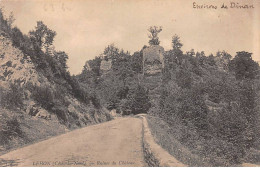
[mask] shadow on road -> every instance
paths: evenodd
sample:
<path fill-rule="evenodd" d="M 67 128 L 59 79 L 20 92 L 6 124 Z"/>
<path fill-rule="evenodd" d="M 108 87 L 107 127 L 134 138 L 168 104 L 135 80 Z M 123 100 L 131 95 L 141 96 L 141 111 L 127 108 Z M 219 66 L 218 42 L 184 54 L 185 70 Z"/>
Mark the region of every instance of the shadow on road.
<path fill-rule="evenodd" d="M 19 162 L 19 159 L 13 160 L 7 160 L 0 158 L 0 167 L 8 167 L 17 166 Z"/>

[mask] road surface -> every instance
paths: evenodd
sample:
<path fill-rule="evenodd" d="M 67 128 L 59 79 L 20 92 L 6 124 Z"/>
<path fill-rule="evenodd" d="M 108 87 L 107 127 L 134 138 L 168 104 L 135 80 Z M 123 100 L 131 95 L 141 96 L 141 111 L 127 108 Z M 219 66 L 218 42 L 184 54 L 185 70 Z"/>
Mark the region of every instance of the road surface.
<path fill-rule="evenodd" d="M 120 118 L 107 122 L 72 131 L 56 137 L 15 150 L 4 155 L 0 156 L 0 166 L 147 166 L 144 160 L 142 145 L 142 120 L 138 118 L 130 117 Z"/>

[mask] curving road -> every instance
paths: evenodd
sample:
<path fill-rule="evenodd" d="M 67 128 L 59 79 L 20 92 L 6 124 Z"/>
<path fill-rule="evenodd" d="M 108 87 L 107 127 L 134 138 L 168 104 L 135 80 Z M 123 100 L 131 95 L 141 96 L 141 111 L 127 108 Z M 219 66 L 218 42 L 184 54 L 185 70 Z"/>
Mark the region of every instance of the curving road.
<path fill-rule="evenodd" d="M 142 120 L 138 118 L 130 117 L 120 118 L 107 122 L 83 128 L 37 143 L 16 150 L 0 156 L 0 166 L 147 166 L 144 160 L 142 144 Z"/>

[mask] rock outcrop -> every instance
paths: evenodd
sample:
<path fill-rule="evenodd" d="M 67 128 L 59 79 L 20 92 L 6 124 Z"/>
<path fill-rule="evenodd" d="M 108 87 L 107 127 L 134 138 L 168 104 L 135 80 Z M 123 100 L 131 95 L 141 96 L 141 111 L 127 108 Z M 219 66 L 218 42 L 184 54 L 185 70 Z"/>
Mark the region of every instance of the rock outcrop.
<path fill-rule="evenodd" d="M 23 85 L 29 82 L 36 85 L 40 85 L 39 78 L 39 76 L 29 56 L 25 56 L 22 52 L 22 51 L 12 46 L 12 41 L 8 38 L 2 35 L 4 33 L 1 33 L 0 36 L 0 85 L 3 87 L 7 87 L 9 83 L 13 83 L 16 82 L 20 84 L 21 85 Z"/>
<path fill-rule="evenodd" d="M 111 70 L 112 66 L 112 60 L 110 59 L 106 59 L 108 60 L 104 59 L 101 61 L 100 70 L 104 73 L 105 73 Z"/>
<path fill-rule="evenodd" d="M 164 67 L 164 48 L 158 45 L 151 45 L 143 50 L 143 74 L 146 75 L 154 75 L 160 73 Z"/>
<path fill-rule="evenodd" d="M 61 108 L 57 109 L 62 113 L 52 113 L 54 112 L 49 110 L 44 109 L 40 102 L 49 103 L 54 101 L 37 101 L 32 95 L 36 93 L 38 97 L 44 94 L 39 94 L 41 93 L 49 92 L 51 97 L 55 95 L 53 94 L 59 90 L 57 89 L 62 87 L 54 82 L 49 81 L 43 74 L 36 70 L 34 63 L 31 60 L 30 56 L 26 56 L 21 50 L 17 48 L 12 45 L 12 40 L 4 33 L 0 31 L 0 88 L 6 91 L 10 91 L 9 87 L 11 83 L 15 84 L 21 87 L 24 91 L 24 96 L 23 103 L 24 113 L 33 117 L 37 119 L 44 119 L 52 121 L 52 119 L 56 119 L 57 115 L 61 116 L 69 122 L 70 126 L 84 126 L 88 124 L 92 124 L 101 122 L 106 120 L 109 115 L 108 111 L 103 110 L 97 111 L 91 104 L 87 105 L 82 103 L 76 98 L 64 87 L 65 93 L 61 94 L 64 99 L 67 103 L 67 108 L 63 105 L 59 106 Z M 95 110 L 94 114 L 91 117 L 90 110 Z M 107 71 L 110 66 L 104 66 Z M 52 99 L 57 103 L 56 99 Z M 38 89 L 39 91 L 34 90 Z M 43 98 L 40 100 L 44 100 Z"/>

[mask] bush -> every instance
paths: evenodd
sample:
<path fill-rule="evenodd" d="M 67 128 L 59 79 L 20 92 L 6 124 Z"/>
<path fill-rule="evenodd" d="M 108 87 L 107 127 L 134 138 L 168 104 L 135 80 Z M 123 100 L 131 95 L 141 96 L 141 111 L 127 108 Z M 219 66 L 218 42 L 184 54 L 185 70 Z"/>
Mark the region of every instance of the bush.
<path fill-rule="evenodd" d="M 212 154 L 212 152 L 228 160 L 230 164 L 235 164 L 240 163 L 242 159 L 246 149 L 247 141 L 245 140 L 247 135 L 247 128 L 246 130 L 247 124 L 246 118 L 245 116 L 241 110 L 237 105 L 232 105 L 232 106 L 228 108 L 224 108 L 220 110 L 215 111 L 211 111 L 208 116 L 210 127 L 208 130 L 211 135 L 209 135 L 213 138 L 211 140 L 215 141 L 215 145 L 211 145 L 211 152 L 206 150 L 207 154 Z M 224 143 L 225 145 L 229 145 L 229 147 L 224 146 L 220 143 Z M 221 141 L 222 142 L 217 142 L 217 141 Z"/>
<path fill-rule="evenodd" d="M 68 113 L 67 109 L 62 106 L 57 106 L 57 105 L 53 107 L 52 110 L 52 111 L 57 117 L 61 123 L 66 124 L 68 122 L 68 118 L 67 113 Z"/>
<path fill-rule="evenodd" d="M 255 79 L 257 75 L 257 71 L 259 68 L 259 64 L 252 59 L 252 53 L 250 53 L 243 51 L 237 52 L 237 55 L 230 61 L 229 65 L 229 69 L 234 72 L 236 77 L 238 80 L 247 79 Z"/>
<path fill-rule="evenodd" d="M 53 90 L 50 90 L 52 89 L 46 86 L 33 86 L 32 89 L 32 98 L 45 109 L 47 110 L 51 110 L 54 105 L 55 105 L 54 100 L 54 94 Z"/>
<path fill-rule="evenodd" d="M 3 119 L 5 120 L 3 121 L 1 121 L 0 130 L 0 145 L 7 145 L 11 139 L 12 140 L 14 138 L 21 137 L 25 136 L 24 135 L 23 131 L 21 129 L 20 124 L 16 117 L 14 116 L 10 118 L 8 117 Z M 2 120 L 3 118 L 3 117 L 1 118 Z"/>
<path fill-rule="evenodd" d="M 148 95 L 149 91 L 144 87 L 140 85 L 139 84 L 135 90 L 134 89 L 133 96 L 130 96 L 129 101 L 130 99 L 131 106 L 131 110 L 133 114 L 146 113 L 147 113 L 151 106 L 150 100 Z"/>
<path fill-rule="evenodd" d="M 250 82 L 237 83 L 234 79 L 225 76 L 220 79 L 217 77 L 207 79 L 204 83 L 195 84 L 189 89 L 180 87 L 176 85 L 178 83 L 170 82 L 163 86 L 160 99 L 160 114 L 157 115 L 164 119 L 170 126 L 172 130 L 172 134 L 185 146 L 189 148 L 193 152 L 204 158 L 209 163 L 214 166 L 228 166 L 240 163 L 245 155 L 246 149 L 252 147 L 255 140 L 255 133 L 257 133 L 255 129 L 257 121 L 252 121 L 256 119 L 256 117 L 254 110 L 255 106 L 255 93 Z M 208 109 L 204 99 L 214 101 L 210 103 L 216 102 L 214 106 L 208 106 L 212 109 Z"/>
<path fill-rule="evenodd" d="M 0 100 L 1 106 L 6 108 L 11 109 L 21 108 L 23 107 L 24 93 L 24 89 L 17 84 L 11 83 L 9 89 L 9 90 L 0 89 L 1 93 Z"/>

